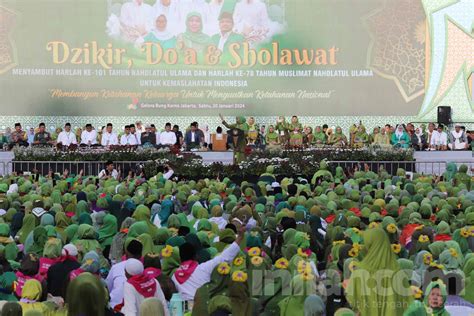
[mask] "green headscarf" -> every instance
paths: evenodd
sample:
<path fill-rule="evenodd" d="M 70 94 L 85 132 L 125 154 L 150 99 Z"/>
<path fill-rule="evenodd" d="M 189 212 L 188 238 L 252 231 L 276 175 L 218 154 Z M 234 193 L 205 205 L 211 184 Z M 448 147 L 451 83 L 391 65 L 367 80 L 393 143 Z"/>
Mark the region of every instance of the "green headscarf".
<path fill-rule="evenodd" d="M 381 228 L 376 228 L 366 231 L 363 236 L 365 248 L 367 252 L 363 259 L 358 266 L 358 269 L 353 272 L 347 288 L 347 300 L 361 315 L 385 315 L 390 316 L 401 315 L 408 306 L 411 299 L 409 292 L 408 280 L 405 274 L 397 273 L 400 268 L 396 260 L 396 256 L 392 250 L 388 235 Z M 391 274 L 392 279 L 385 279 L 384 288 L 369 288 L 367 282 L 373 282 L 374 275 L 379 271 L 383 271 Z M 402 291 L 406 293 L 399 293 Z"/>
<path fill-rule="evenodd" d="M 35 229 L 36 225 L 36 220 L 34 215 L 32 214 L 26 214 L 23 219 L 23 223 L 21 228 L 20 229 L 17 234 L 19 240 L 21 244 L 24 244 L 29 234 Z"/>
<path fill-rule="evenodd" d="M 115 216 L 110 214 L 107 214 L 103 219 L 103 224 L 100 228 L 98 232 L 98 240 L 100 243 L 103 249 L 108 246 L 110 246 L 114 237 L 117 232 L 118 228 L 117 220 Z"/>
<path fill-rule="evenodd" d="M 154 252 L 153 241 L 151 237 L 148 233 L 143 233 L 145 234 L 142 234 L 137 238 L 141 243 L 143 246 L 142 250 L 142 254 L 143 258 L 146 254 L 152 253 Z"/>
<path fill-rule="evenodd" d="M 73 243 L 78 249 L 78 250 L 82 248 L 82 251 L 80 251 L 83 255 L 90 251 L 97 251 L 98 248 L 101 248 L 99 243 L 96 239 L 96 233 L 91 225 L 86 224 L 82 224 L 78 226 L 77 236 L 77 240 Z"/>
<path fill-rule="evenodd" d="M 88 272 L 84 272 L 73 280 L 72 280 L 67 289 L 67 300 L 66 300 L 68 311 L 68 315 L 87 315 L 104 316 L 107 303 L 107 294 L 103 285 L 97 277 Z"/>
<path fill-rule="evenodd" d="M 299 275 L 294 276 L 291 283 L 292 295 L 289 296 L 280 301 L 279 305 L 280 309 L 280 316 L 285 316 L 304 315 L 304 303 L 308 295 L 316 295 L 316 284 L 313 280 L 305 281 L 302 276 L 298 274 Z"/>
<path fill-rule="evenodd" d="M 151 214 L 150 210 L 147 206 L 143 205 L 138 205 L 133 214 L 132 218 L 134 218 L 137 222 L 142 221 L 146 222 L 148 229 L 147 233 L 154 239 L 156 235 L 157 231 L 157 227 L 151 222 Z"/>
<path fill-rule="evenodd" d="M 188 14 L 186 18 L 186 30 L 184 34 L 183 32 L 183 38 L 185 41 L 185 45 L 192 48 L 194 43 L 200 46 L 202 46 L 209 45 L 211 41 L 210 37 L 204 33 L 202 32 L 203 26 L 203 22 L 201 14 L 195 11 L 193 11 Z M 189 28 L 188 23 L 191 17 L 198 17 L 201 21 L 201 27 L 199 31 L 197 32 L 191 32 Z"/>
<path fill-rule="evenodd" d="M 36 227 L 33 231 L 33 243 L 28 247 L 25 246 L 26 253 L 33 253 L 39 256 L 43 255 L 43 250 L 46 243 L 48 239 L 47 232 L 47 231 L 44 227 L 40 226 Z"/>
<path fill-rule="evenodd" d="M 67 237 L 66 239 L 66 243 L 71 243 L 77 240 L 77 233 L 79 225 L 75 224 L 72 224 L 68 226 L 64 231 Z"/>
<path fill-rule="evenodd" d="M 163 257 L 162 262 L 162 273 L 170 277 L 173 275 L 176 270 L 180 265 L 180 261 L 179 248 L 177 247 L 173 247 L 173 249 L 172 254 L 168 257 Z"/>
<path fill-rule="evenodd" d="M 426 307 L 430 307 L 432 310 L 432 315 L 437 316 L 449 316 L 450 314 L 446 311 L 445 306 L 444 307 L 447 297 L 447 292 L 446 287 L 442 282 L 438 281 L 434 281 L 429 284 L 425 291 L 424 299 L 424 303 Z M 432 308 L 429 305 L 429 296 L 431 292 L 434 288 L 439 288 L 442 296 L 443 300 L 442 306 L 437 308 Z"/>

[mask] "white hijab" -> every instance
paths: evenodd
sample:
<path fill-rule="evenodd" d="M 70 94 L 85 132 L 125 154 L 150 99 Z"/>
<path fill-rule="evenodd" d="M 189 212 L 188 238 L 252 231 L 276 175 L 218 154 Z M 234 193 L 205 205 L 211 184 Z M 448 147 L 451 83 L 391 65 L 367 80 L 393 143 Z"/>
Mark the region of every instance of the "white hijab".
<path fill-rule="evenodd" d="M 404 132 L 403 127 L 400 123 L 399 125 L 397 125 L 395 132 L 396 137 L 399 139 L 402 137 Z M 402 131 L 399 130 L 399 127 L 402 127 Z"/>

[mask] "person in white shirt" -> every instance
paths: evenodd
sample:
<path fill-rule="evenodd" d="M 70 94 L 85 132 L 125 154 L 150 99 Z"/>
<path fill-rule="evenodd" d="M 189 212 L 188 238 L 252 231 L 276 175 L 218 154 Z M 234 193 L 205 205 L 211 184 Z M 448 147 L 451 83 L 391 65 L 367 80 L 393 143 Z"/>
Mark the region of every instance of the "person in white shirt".
<path fill-rule="evenodd" d="M 95 129 L 94 130 L 91 124 L 86 124 L 85 130 L 81 132 L 81 145 L 89 145 L 87 146 L 96 145 L 97 143 L 97 133 Z"/>
<path fill-rule="evenodd" d="M 131 124 L 131 126 L 135 126 L 135 129 L 138 134 L 144 133 L 145 131 L 145 125 L 144 127 L 141 121 L 136 121 L 135 124 Z"/>
<path fill-rule="evenodd" d="M 137 142 L 135 135 L 131 134 L 129 125 L 126 125 L 124 129 L 124 133 L 125 132 L 121 137 L 120 140 L 120 144 L 123 146 L 133 146 L 138 145 Z"/>
<path fill-rule="evenodd" d="M 130 124 L 130 132 L 133 136 L 135 139 L 137 145 L 141 145 L 141 133 L 143 132 L 138 132 L 138 130 L 136 128 L 135 124 Z"/>
<path fill-rule="evenodd" d="M 160 285 L 156 279 L 151 277 L 144 273 L 144 267 L 140 260 L 132 258 L 126 261 L 125 266 L 125 273 L 127 280 L 124 284 L 123 288 L 124 290 L 124 305 L 121 311 L 125 316 L 134 316 L 139 315 L 141 303 L 147 298 L 155 297 L 160 300 L 163 306 L 167 306 L 167 303 Z M 169 311 L 165 307 L 164 311 L 164 315 L 169 315 Z"/>
<path fill-rule="evenodd" d="M 123 304 L 124 296 L 124 283 L 126 282 L 125 267 L 126 261 L 122 261 L 117 263 L 112 266 L 106 279 L 106 283 L 110 294 L 110 307 L 113 308 L 118 305 Z M 128 259 L 132 258 L 137 259 L 141 258 L 143 246 L 138 240 L 134 239 L 127 245 L 127 247 L 125 250 L 125 254 Z"/>
<path fill-rule="evenodd" d="M 155 11 L 155 17 L 159 17 L 161 15 L 165 16 L 168 23 L 166 28 L 171 34 L 175 35 L 179 35 L 179 13 L 177 9 L 177 5 L 176 0 L 157 0 L 153 7 Z"/>
<path fill-rule="evenodd" d="M 447 150 L 447 146 L 448 138 L 446 132 L 443 131 L 443 127 L 440 123 L 438 126 L 436 131 L 433 131 L 431 138 L 430 147 L 431 150 Z"/>
<path fill-rule="evenodd" d="M 176 286 L 176 288 L 180 293 L 183 300 L 193 300 L 197 289 L 210 281 L 212 270 L 218 265 L 223 262 L 231 262 L 240 251 L 240 247 L 239 245 L 243 239 L 245 230 L 245 226 L 242 226 L 236 239 L 235 242 L 225 249 L 221 254 L 206 262 L 199 264 L 196 259 L 196 250 L 188 241 L 179 247 L 179 252 L 181 263 L 180 267 L 175 272 L 172 277 L 172 279 Z"/>
<path fill-rule="evenodd" d="M 460 124 L 456 124 L 455 126 L 455 130 L 451 131 L 449 135 L 449 138 L 450 142 L 448 146 L 451 150 L 465 150 L 467 149 L 469 145 L 465 131 L 462 129 Z"/>
<path fill-rule="evenodd" d="M 171 130 L 171 123 L 167 122 L 165 126 L 165 131 L 163 131 L 160 135 L 160 144 L 163 146 L 168 146 L 170 147 L 175 145 L 177 140 L 176 138 L 176 134 Z"/>
<path fill-rule="evenodd" d="M 112 131 L 113 127 L 112 123 L 107 123 L 106 129 L 105 130 L 102 134 L 101 143 L 102 146 L 105 146 L 118 145 L 118 139 L 117 135 Z"/>
<path fill-rule="evenodd" d="M 219 20 L 223 6 L 225 1 L 223 0 L 211 0 L 208 5 L 208 28 L 209 34 L 215 34 L 219 32 L 220 31 L 219 24 Z"/>
<path fill-rule="evenodd" d="M 132 1 L 123 4 L 121 9 L 120 18 L 121 32 L 124 39 L 134 43 L 140 36 L 144 36 L 152 29 L 153 25 L 154 15 L 154 11 L 152 7 L 144 2 L 144 0 L 130 0 Z"/>
<path fill-rule="evenodd" d="M 114 167 L 114 163 L 111 161 L 107 161 L 105 165 L 105 169 L 101 170 L 99 173 L 98 178 L 101 180 L 105 180 L 110 179 L 112 178 L 117 180 L 119 178 L 119 174 L 117 170 Z"/>
<path fill-rule="evenodd" d="M 76 145 L 77 143 L 76 135 L 71 130 L 71 125 L 70 123 L 66 123 L 64 129 L 64 131 L 60 132 L 58 136 L 57 141 L 58 144 L 61 143 L 63 147 L 64 146 Z"/>

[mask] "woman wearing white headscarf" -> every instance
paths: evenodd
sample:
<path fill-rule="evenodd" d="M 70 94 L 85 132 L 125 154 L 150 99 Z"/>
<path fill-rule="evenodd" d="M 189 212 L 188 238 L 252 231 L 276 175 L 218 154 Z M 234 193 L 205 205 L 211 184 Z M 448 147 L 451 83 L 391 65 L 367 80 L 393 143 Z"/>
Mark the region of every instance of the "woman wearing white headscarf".
<path fill-rule="evenodd" d="M 400 125 L 397 125 L 396 129 L 391 138 L 391 142 L 394 147 L 401 148 L 408 148 L 410 144 L 410 139 L 403 126 L 404 125 L 398 124 Z"/>
<path fill-rule="evenodd" d="M 168 30 L 168 19 L 163 13 L 156 18 L 155 24 L 155 28 L 149 32 L 146 36 L 138 38 L 136 42 L 136 46 L 139 47 L 148 42 L 159 43 L 163 49 L 174 48 L 176 45 L 176 38 L 173 33 Z"/>

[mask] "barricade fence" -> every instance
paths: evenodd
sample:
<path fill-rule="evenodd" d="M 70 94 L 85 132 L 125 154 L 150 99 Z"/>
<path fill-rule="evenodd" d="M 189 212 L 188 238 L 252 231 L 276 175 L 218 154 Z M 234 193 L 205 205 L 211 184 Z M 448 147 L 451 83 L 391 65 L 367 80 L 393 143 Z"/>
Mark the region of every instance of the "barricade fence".
<path fill-rule="evenodd" d="M 8 175 L 14 172 L 25 172 L 38 173 L 42 175 L 47 175 L 50 171 L 61 174 L 67 169 L 70 174 L 77 174 L 83 169 L 83 176 L 96 176 L 105 166 L 105 161 L 10 161 L 6 162 L 4 161 L 0 163 L 0 174 L 4 175 Z M 374 172 L 378 172 L 382 166 L 390 175 L 395 175 L 400 167 L 408 172 L 432 175 L 442 175 L 446 168 L 447 161 L 424 161 L 420 162 L 416 161 L 327 161 L 333 172 L 339 165 L 344 169 L 349 168 L 353 170 L 365 170 L 368 165 L 368 169 Z M 145 164 L 145 161 L 114 161 L 115 168 L 120 169 L 123 176 L 126 176 L 130 170 L 135 171 Z M 468 174 L 473 174 L 474 166 L 474 161 L 455 161 L 458 167 L 462 164 L 468 165 Z"/>

